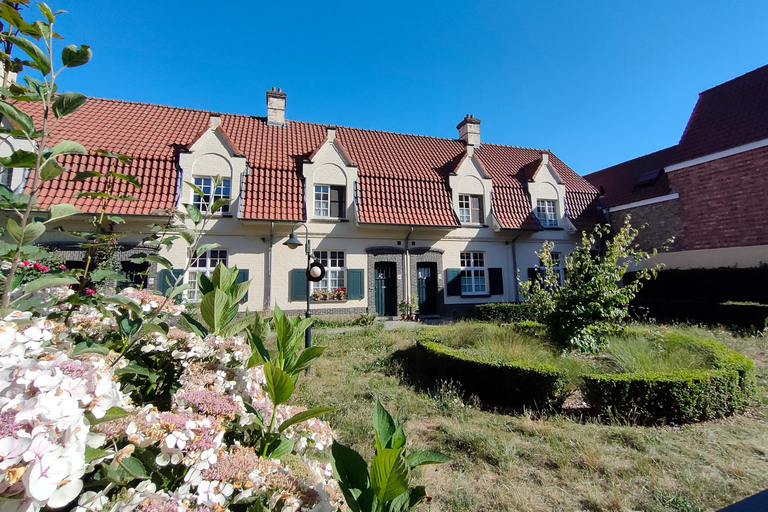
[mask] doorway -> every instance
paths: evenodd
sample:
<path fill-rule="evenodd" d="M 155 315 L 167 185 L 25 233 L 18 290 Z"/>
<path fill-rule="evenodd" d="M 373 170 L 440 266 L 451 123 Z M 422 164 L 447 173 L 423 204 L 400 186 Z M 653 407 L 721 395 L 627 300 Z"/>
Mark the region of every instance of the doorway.
<path fill-rule="evenodd" d="M 432 262 L 417 263 L 417 276 L 418 306 L 420 315 L 433 315 L 437 314 L 437 264 Z"/>
<path fill-rule="evenodd" d="M 375 307 L 377 316 L 397 316 L 397 291 L 396 264 L 389 262 L 374 263 L 375 285 Z"/>

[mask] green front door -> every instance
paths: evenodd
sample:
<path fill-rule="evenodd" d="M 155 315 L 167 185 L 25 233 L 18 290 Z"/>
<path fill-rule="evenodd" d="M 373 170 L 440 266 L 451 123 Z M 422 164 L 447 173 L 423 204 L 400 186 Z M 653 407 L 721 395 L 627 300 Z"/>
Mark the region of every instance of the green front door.
<path fill-rule="evenodd" d="M 418 263 L 417 268 L 417 279 L 418 297 L 419 315 L 433 315 L 437 313 L 437 283 L 436 278 L 437 272 L 436 263 Z"/>
<path fill-rule="evenodd" d="M 375 284 L 375 308 L 378 316 L 397 316 L 397 293 L 396 264 L 384 262 L 374 264 Z"/>

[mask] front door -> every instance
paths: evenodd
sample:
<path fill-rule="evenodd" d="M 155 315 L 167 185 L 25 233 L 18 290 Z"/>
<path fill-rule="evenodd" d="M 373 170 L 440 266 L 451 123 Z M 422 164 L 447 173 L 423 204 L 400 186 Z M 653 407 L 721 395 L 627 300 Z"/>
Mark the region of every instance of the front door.
<path fill-rule="evenodd" d="M 433 315 L 437 313 L 437 282 L 436 278 L 437 272 L 436 263 L 417 263 L 417 270 L 418 303 L 420 315 Z"/>
<path fill-rule="evenodd" d="M 383 262 L 381 263 L 375 263 L 374 268 L 376 286 L 375 291 L 375 305 L 377 316 L 397 316 L 397 293 L 396 264 Z"/>

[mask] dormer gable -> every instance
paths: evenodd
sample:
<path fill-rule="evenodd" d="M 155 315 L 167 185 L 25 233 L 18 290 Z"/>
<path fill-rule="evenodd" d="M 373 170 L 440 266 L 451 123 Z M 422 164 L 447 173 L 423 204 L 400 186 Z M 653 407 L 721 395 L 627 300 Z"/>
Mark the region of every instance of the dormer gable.
<path fill-rule="evenodd" d="M 234 200 L 221 214 L 227 215 L 239 211 L 239 200 L 242 180 L 247 171 L 247 162 L 245 156 L 233 142 L 223 127 L 220 115 L 211 113 L 208 126 L 186 145 L 186 151 L 179 152 L 178 163 L 182 174 L 180 199 L 181 203 L 191 203 L 201 208 L 219 197 L 228 197 Z M 206 196 L 201 198 L 185 182 L 190 182 L 202 189 Z M 219 176 L 224 180 L 219 187 L 213 187 L 215 176 Z"/>
<path fill-rule="evenodd" d="M 462 225 L 476 225 L 483 226 L 488 224 L 488 218 L 491 212 L 492 180 L 482 163 L 474 153 L 474 146 L 467 146 L 465 152 L 459 156 L 448 178 L 452 203 L 457 218 Z"/>
<path fill-rule="evenodd" d="M 358 180 L 357 165 L 351 158 L 347 150 L 336 137 L 338 129 L 334 126 L 326 126 L 326 139 L 303 161 L 302 171 L 305 182 L 305 200 L 307 220 L 338 221 L 346 221 L 352 217 L 354 205 L 354 191 Z"/>
<path fill-rule="evenodd" d="M 566 216 L 566 185 L 550 161 L 548 151 L 541 152 L 540 158 L 526 165 L 523 169 L 531 201 L 531 210 L 540 223 L 545 228 L 552 228 L 571 229 L 572 227 Z"/>

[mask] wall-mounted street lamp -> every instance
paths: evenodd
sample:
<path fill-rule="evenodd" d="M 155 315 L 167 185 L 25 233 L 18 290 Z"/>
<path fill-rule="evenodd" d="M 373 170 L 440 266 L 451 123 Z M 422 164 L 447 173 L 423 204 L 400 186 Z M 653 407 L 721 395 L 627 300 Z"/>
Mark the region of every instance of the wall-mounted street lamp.
<path fill-rule="evenodd" d="M 295 249 L 304 244 L 307 257 L 307 262 L 306 275 L 307 279 L 306 288 L 306 297 L 307 303 L 306 314 L 306 318 L 312 318 L 310 305 L 311 301 L 311 282 L 320 282 L 325 276 L 325 267 L 318 261 L 311 261 L 314 259 L 312 255 L 311 244 L 308 235 L 308 229 L 305 223 L 296 223 L 292 228 L 289 238 L 283 244 L 291 249 Z M 302 244 L 296 235 L 295 230 L 300 224 L 305 230 L 305 243 Z M 305 332 L 305 348 L 311 347 L 311 324 Z"/>

